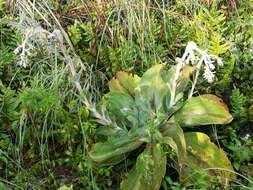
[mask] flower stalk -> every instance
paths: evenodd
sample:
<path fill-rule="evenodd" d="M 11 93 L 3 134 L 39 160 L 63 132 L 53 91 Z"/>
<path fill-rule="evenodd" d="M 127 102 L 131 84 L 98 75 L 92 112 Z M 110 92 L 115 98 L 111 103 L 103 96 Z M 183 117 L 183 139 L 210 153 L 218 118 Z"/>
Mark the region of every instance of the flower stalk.
<path fill-rule="evenodd" d="M 193 96 L 195 87 L 198 79 L 199 77 L 201 67 L 204 67 L 204 71 L 203 76 L 207 81 L 208 83 L 212 83 L 214 79 L 215 75 L 215 70 L 214 72 L 215 67 L 213 63 L 216 62 L 219 66 L 223 66 L 223 63 L 220 57 L 216 56 L 218 55 L 208 54 L 208 50 L 201 50 L 201 49 L 197 47 L 196 43 L 191 41 L 187 45 L 184 53 L 182 57 L 183 58 L 176 58 L 176 62 L 177 62 L 175 78 L 174 78 L 172 86 L 172 93 L 170 104 L 172 107 L 175 103 L 175 98 L 176 88 L 175 84 L 178 79 L 180 72 L 183 66 L 187 64 L 196 66 L 196 71 L 193 83 L 192 82 L 192 87 L 189 93 L 188 98 L 190 98 Z"/>

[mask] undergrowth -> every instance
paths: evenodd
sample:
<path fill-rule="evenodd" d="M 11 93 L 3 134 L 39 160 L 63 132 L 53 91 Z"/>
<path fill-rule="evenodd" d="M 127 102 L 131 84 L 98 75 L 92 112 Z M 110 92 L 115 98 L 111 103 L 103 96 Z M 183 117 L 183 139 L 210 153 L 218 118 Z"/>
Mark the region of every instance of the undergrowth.
<path fill-rule="evenodd" d="M 201 49 L 208 49 L 209 53 L 222 57 L 224 67 L 218 67 L 214 81 L 210 84 L 204 80 L 198 80 L 194 94 L 212 93 L 222 98 L 227 104 L 234 119 L 231 124 L 224 126 L 212 126 L 212 130 L 200 128 L 202 132 L 208 133 L 212 140 L 227 153 L 237 174 L 237 179 L 226 187 L 214 186 L 212 178 L 202 171 L 196 171 L 192 178 L 194 182 L 192 187 L 198 189 L 251 189 L 253 185 L 253 154 L 252 130 L 253 122 L 253 67 L 252 63 L 253 41 L 252 27 L 253 23 L 253 0 L 242 1 L 238 0 L 188 1 L 179 0 L 173 1 L 154 0 L 142 1 L 135 0 L 73 1 L 50 1 L 0 0 L 0 164 L 0 189 L 119 189 L 120 182 L 126 175 L 135 162 L 135 157 L 139 154 L 143 147 L 131 153 L 124 162 L 115 166 L 95 167 L 87 153 L 96 139 L 94 132 L 99 125 L 90 116 L 97 114 L 104 121 L 108 119 L 102 109 L 95 111 L 95 105 L 108 90 L 108 83 L 118 71 L 124 70 L 141 76 L 147 69 L 156 64 L 175 65 L 174 60 L 182 55 L 188 41 L 195 41 Z M 166 175 L 162 183 L 161 189 L 183 189 L 185 184 L 180 180 L 177 171 L 168 163 Z M 171 161 L 176 158 L 172 154 L 167 158 Z"/>

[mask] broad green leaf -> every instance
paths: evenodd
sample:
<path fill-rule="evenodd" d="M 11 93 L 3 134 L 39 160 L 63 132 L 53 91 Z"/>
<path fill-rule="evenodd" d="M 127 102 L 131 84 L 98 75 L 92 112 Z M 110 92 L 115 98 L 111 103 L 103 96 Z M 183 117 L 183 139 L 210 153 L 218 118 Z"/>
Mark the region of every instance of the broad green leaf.
<path fill-rule="evenodd" d="M 186 153 L 186 145 L 184 135 L 184 133 L 182 129 L 177 123 L 170 121 L 169 120 L 162 128 L 162 133 L 164 137 L 164 138 L 169 137 L 173 139 L 173 140 L 176 144 L 176 150 L 178 157 L 179 160 L 181 160 L 185 157 Z M 173 144 L 172 147 L 173 149 Z"/>
<path fill-rule="evenodd" d="M 121 187 L 122 190 L 159 190 L 163 178 L 165 174 L 166 168 L 166 156 L 162 149 L 161 145 L 159 144 L 148 144 L 147 147 L 142 154 L 140 154 L 133 169 L 128 173 L 127 179 L 122 182 Z"/>
<path fill-rule="evenodd" d="M 102 102 L 105 106 L 108 113 L 112 121 L 116 122 L 118 126 L 125 127 L 125 126 L 132 127 L 137 127 L 138 123 L 138 112 L 134 101 L 132 97 L 124 93 L 120 92 L 109 92 L 109 93 L 105 95 Z"/>
<path fill-rule="evenodd" d="M 169 89 L 164 79 L 166 76 L 166 72 L 164 69 L 164 65 L 160 64 L 157 64 L 146 71 L 143 75 L 138 85 L 135 90 L 135 97 L 136 103 L 141 110 L 145 112 L 152 113 L 152 112 L 156 113 L 161 111 L 164 112 L 163 107 L 163 103 L 164 101 L 168 101 L 170 94 Z M 165 75 L 164 77 L 161 75 Z"/>
<path fill-rule="evenodd" d="M 112 166 L 118 164 L 127 158 L 130 153 L 131 152 L 127 152 L 127 153 L 112 157 L 102 162 L 93 162 L 94 166 L 104 167 L 107 166 Z"/>
<path fill-rule="evenodd" d="M 220 176 L 222 180 L 223 183 L 228 183 L 226 182 L 230 179 L 234 179 L 236 178 L 233 172 L 234 172 L 231 164 L 229 160 L 223 150 L 218 148 L 215 144 L 211 142 L 209 138 L 206 134 L 198 132 L 187 132 L 189 133 L 185 133 L 185 137 L 187 148 L 187 156 L 184 160 L 182 164 L 186 164 L 186 168 L 182 168 L 180 175 L 183 180 L 192 175 L 194 171 L 204 169 L 211 175 L 216 176 Z"/>
<path fill-rule="evenodd" d="M 122 71 L 117 73 L 115 78 L 110 81 L 109 84 L 110 91 L 113 91 L 125 93 L 131 95 L 135 94 L 134 93 L 134 90 L 138 84 L 140 79 L 137 75 L 132 75 L 126 72 L 125 72 Z"/>
<path fill-rule="evenodd" d="M 215 124 L 226 124 L 231 122 L 233 118 L 229 112 L 227 107 L 222 100 L 216 96 L 208 94 L 206 95 L 202 95 L 197 97 L 193 97 L 187 100 L 185 104 L 175 115 L 175 120 L 183 127 L 187 127 L 204 125 Z"/>
<path fill-rule="evenodd" d="M 124 133 L 127 131 L 125 130 L 121 130 L 112 126 L 107 126 L 105 127 L 101 127 L 97 128 L 95 133 L 97 134 L 95 135 L 109 136 L 107 137 L 112 136 L 119 135 L 118 133 L 120 132 Z"/>
<path fill-rule="evenodd" d="M 172 88 L 175 87 L 176 93 L 175 98 L 177 103 L 183 96 L 183 92 L 190 80 L 190 76 L 194 69 L 193 67 L 187 66 L 183 67 L 182 72 L 177 80 L 174 80 L 175 76 L 176 67 L 172 66 L 168 71 L 165 66 L 161 64 L 155 65 L 145 72 L 135 90 L 135 96 L 136 104 L 140 107 L 143 112 L 156 113 L 167 113 L 172 111 L 170 110 L 178 110 L 171 107 L 170 102 Z"/>
<path fill-rule="evenodd" d="M 144 142 L 140 139 L 146 135 L 146 132 L 142 129 L 138 128 L 138 129 L 131 130 L 128 134 L 119 136 L 115 136 L 108 138 L 108 140 L 104 142 L 100 142 L 93 145 L 90 152 L 89 153 L 90 158 L 95 162 L 103 164 L 103 163 L 108 161 L 109 160 L 113 160 L 113 163 L 117 163 L 115 159 L 115 157 L 117 158 L 122 158 L 121 154 L 122 155 L 124 155 L 129 152 L 139 147 L 139 146 Z M 118 160 L 121 161 L 120 159 Z"/>

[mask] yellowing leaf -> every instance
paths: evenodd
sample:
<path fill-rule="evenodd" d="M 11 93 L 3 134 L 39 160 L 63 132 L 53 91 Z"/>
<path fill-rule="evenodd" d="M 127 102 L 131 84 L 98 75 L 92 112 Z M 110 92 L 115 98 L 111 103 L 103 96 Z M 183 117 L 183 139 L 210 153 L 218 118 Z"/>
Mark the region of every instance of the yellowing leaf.
<path fill-rule="evenodd" d="M 229 112 L 227 107 L 222 100 L 216 96 L 207 94 L 209 95 L 202 95 L 197 97 L 193 97 L 187 100 L 187 101 L 183 107 L 175 114 L 175 119 L 181 126 L 186 127 L 187 127 L 212 124 L 226 124 L 231 122 L 233 118 Z"/>
<path fill-rule="evenodd" d="M 134 90 L 138 84 L 140 79 L 137 75 L 132 75 L 126 72 L 122 71 L 117 73 L 116 78 L 112 79 L 109 83 L 110 92 L 111 91 L 113 91 L 126 93 L 130 95 L 132 95 L 134 94 Z"/>
<path fill-rule="evenodd" d="M 142 154 L 140 154 L 133 169 L 129 172 L 127 179 L 122 182 L 121 186 L 121 190 L 159 190 L 163 178 L 165 174 L 166 168 L 166 156 L 164 153 L 160 144 L 148 144 L 147 147 Z"/>
<path fill-rule="evenodd" d="M 219 149 L 215 144 L 211 142 L 209 138 L 206 134 L 198 132 L 189 132 L 185 133 L 185 137 L 187 148 L 187 155 L 182 164 L 187 166 L 181 170 L 180 176 L 182 180 L 192 176 L 194 172 L 198 170 L 205 169 L 208 173 L 213 176 L 220 176 L 223 184 L 227 183 L 228 180 L 235 179 L 236 177 L 233 172 L 234 172 L 231 164 L 223 150 Z"/>

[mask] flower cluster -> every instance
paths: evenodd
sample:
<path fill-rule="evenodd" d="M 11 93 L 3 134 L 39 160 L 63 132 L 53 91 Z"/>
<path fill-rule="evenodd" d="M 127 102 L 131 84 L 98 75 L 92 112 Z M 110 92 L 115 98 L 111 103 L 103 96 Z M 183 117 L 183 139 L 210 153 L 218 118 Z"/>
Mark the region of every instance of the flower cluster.
<path fill-rule="evenodd" d="M 15 54 L 18 55 L 19 55 L 18 65 L 25 67 L 28 65 L 29 61 L 29 57 L 31 57 L 33 48 L 33 46 L 29 43 L 28 42 L 30 39 L 33 33 L 33 29 L 31 28 L 25 30 L 25 34 L 24 38 L 22 42 L 14 51 Z"/>
<path fill-rule="evenodd" d="M 60 30 L 55 29 L 52 33 L 44 29 L 39 25 L 34 25 L 30 24 L 29 26 L 27 23 L 27 28 L 21 31 L 22 34 L 23 32 L 23 38 L 22 42 L 14 51 L 15 54 L 19 55 L 18 64 L 19 65 L 25 67 L 29 64 L 29 59 L 31 58 L 33 50 L 37 47 L 48 47 L 50 42 L 51 43 L 55 44 L 55 42 L 59 43 L 63 43 L 63 38 L 61 34 Z M 22 25 L 22 21 L 20 24 Z"/>
<path fill-rule="evenodd" d="M 28 47 L 24 42 L 22 44 L 17 47 L 14 51 L 15 54 L 20 56 L 19 57 L 17 64 L 21 66 L 25 67 L 27 66 L 29 62 L 29 58 L 32 54 L 31 51 L 32 47 Z"/>
<path fill-rule="evenodd" d="M 208 54 L 207 50 L 202 50 L 198 48 L 195 42 L 188 42 L 186 49 L 182 57 L 183 58 L 177 58 L 176 62 L 183 64 L 189 64 L 196 65 L 197 69 L 200 69 L 203 64 L 204 70 L 203 77 L 210 83 L 212 82 L 215 76 L 215 70 L 214 72 L 215 67 L 213 63 L 215 62 L 222 67 L 223 63 L 221 59 L 221 58 L 216 55 Z M 196 52 L 201 56 L 196 56 Z"/>

